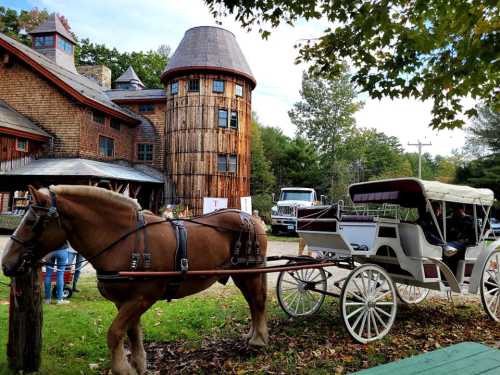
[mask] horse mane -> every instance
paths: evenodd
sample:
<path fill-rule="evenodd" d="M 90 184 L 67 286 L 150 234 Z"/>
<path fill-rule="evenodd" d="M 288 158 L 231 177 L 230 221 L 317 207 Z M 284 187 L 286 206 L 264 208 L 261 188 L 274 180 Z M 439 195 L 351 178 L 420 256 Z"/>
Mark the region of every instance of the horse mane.
<path fill-rule="evenodd" d="M 135 210 L 141 210 L 142 208 L 138 202 L 133 199 L 112 191 L 97 187 L 90 186 L 76 185 L 50 185 L 49 190 L 57 194 L 66 194 L 73 195 L 81 197 L 88 197 L 93 198 L 97 200 L 101 200 L 110 201 L 119 205 L 124 206 L 131 208 Z"/>

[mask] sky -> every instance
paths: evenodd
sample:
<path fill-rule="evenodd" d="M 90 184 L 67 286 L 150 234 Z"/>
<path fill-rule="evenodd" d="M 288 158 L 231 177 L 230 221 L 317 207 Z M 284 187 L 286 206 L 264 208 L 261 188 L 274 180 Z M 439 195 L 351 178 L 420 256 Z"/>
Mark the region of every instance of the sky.
<path fill-rule="evenodd" d="M 0 0 L 0 5 L 17 9 L 29 9 L 36 7 L 63 14 L 68 20 L 73 32 L 81 39 L 88 38 L 95 43 L 103 43 L 110 47 L 115 47 L 121 51 L 134 51 L 156 49 L 159 45 L 168 44 L 174 51 L 188 28 L 203 25 L 216 25 L 215 20 L 202 0 L 89 0 L 82 1 L 72 0 Z M 222 19 L 222 26 L 234 33 L 257 81 L 257 86 L 253 94 L 253 108 L 264 125 L 280 127 L 287 136 L 295 135 L 295 128 L 287 114 L 295 102 L 299 101 L 302 72 L 307 66 L 294 64 L 297 53 L 293 46 L 300 40 L 319 37 L 328 25 L 323 21 L 308 22 L 300 21 L 293 27 L 287 25 L 279 26 L 267 40 L 263 40 L 256 30 L 247 33 L 231 17 Z M 433 154 L 449 155 L 453 149 L 461 148 L 464 143 L 464 132 L 460 130 L 433 131 L 428 125 L 431 119 L 432 102 L 422 102 L 412 99 L 392 100 L 388 99 L 374 100 L 363 95 L 358 98 L 364 102 L 363 108 L 356 114 L 357 126 L 376 129 L 389 135 L 398 137 L 406 151 L 416 151 L 415 147 L 406 145 L 420 140 L 433 145 L 425 147 L 424 151 Z"/>

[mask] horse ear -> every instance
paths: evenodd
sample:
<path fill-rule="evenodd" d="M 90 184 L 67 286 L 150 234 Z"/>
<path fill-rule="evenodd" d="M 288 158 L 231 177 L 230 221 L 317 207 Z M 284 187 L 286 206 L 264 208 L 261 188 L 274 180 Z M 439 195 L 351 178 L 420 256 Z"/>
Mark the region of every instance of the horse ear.
<path fill-rule="evenodd" d="M 31 185 L 29 185 L 28 188 L 30 194 L 32 198 L 33 203 L 40 205 L 44 205 L 48 200 L 46 196 L 41 192 Z"/>

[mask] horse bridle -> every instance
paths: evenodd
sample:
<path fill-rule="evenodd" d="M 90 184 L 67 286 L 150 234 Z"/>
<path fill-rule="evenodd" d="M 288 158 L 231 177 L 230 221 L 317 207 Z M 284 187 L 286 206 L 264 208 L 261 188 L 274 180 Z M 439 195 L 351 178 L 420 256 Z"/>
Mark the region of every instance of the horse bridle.
<path fill-rule="evenodd" d="M 32 204 L 29 205 L 26 215 L 30 215 L 34 217 L 33 224 L 30 224 L 33 235 L 30 239 L 25 239 L 19 238 L 15 233 L 9 237 L 11 240 L 23 246 L 24 251 L 20 256 L 21 262 L 17 269 L 18 272 L 23 272 L 33 264 L 36 259 L 35 249 L 38 247 L 38 241 L 47 223 L 53 220 L 58 220 L 60 226 L 61 226 L 59 214 L 57 208 L 56 194 L 49 190 L 50 196 L 50 206 L 48 207 Z M 45 215 L 41 215 L 36 211 L 44 211 L 48 213 Z"/>

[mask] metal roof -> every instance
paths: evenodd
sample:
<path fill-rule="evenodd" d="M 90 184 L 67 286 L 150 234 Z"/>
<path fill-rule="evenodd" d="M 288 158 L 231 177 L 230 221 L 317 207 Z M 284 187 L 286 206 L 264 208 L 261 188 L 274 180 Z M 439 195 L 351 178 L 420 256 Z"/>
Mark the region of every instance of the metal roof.
<path fill-rule="evenodd" d="M 240 75 L 250 80 L 255 87 L 256 82 L 251 70 L 233 34 L 227 30 L 218 27 L 208 26 L 198 26 L 190 29 L 186 31 L 184 36 L 173 55 L 170 59 L 162 76 L 162 79 L 168 79 L 182 72 L 201 69 L 206 70 L 224 71 Z"/>
<path fill-rule="evenodd" d="M 166 99 L 166 92 L 162 89 L 153 89 L 135 90 L 115 89 L 106 91 L 106 95 L 112 100 L 142 100 L 146 101 L 148 99 L 156 100 L 161 99 Z"/>
<path fill-rule="evenodd" d="M 41 24 L 34 29 L 28 34 L 38 34 L 56 32 L 63 36 L 72 42 L 76 44 L 76 42 L 72 34 L 66 28 L 62 23 L 59 17 L 55 13 L 51 13 L 45 22 Z"/>
<path fill-rule="evenodd" d="M 39 127 L 26 117 L 22 115 L 2 100 L 0 100 L 0 127 L 5 128 L 11 129 L 15 131 L 27 132 L 33 134 L 44 137 L 50 138 L 49 134 Z"/>
<path fill-rule="evenodd" d="M 105 90 L 95 81 L 77 73 L 68 70 L 62 67 L 43 55 L 29 47 L 9 37 L 2 33 L 0 33 L 0 40 L 7 43 L 16 50 L 44 68 L 54 75 L 59 79 L 85 97 L 100 104 L 129 118 L 133 117 L 130 113 L 111 101 L 106 94 Z"/>
<path fill-rule="evenodd" d="M 131 83 L 136 83 L 144 87 L 144 85 L 140 79 L 137 75 L 132 66 L 129 66 L 125 72 L 119 77 L 114 81 L 116 82 Z"/>
<path fill-rule="evenodd" d="M 0 173 L 0 175 L 17 176 L 66 176 L 95 177 L 129 181 L 134 181 L 152 183 L 164 183 L 159 175 L 148 174 L 143 171 L 136 168 L 119 164 L 98 161 L 79 158 L 64 158 L 60 159 L 41 159 L 35 160 L 23 166 Z"/>

